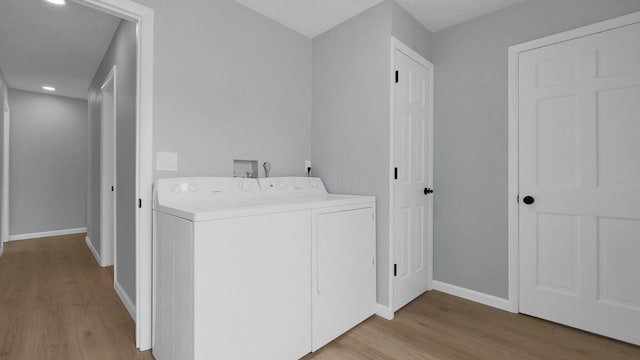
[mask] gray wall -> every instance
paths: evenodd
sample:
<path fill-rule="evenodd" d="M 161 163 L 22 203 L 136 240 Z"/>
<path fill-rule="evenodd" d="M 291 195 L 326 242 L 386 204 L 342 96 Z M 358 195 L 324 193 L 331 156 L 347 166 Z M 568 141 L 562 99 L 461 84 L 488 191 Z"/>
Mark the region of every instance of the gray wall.
<path fill-rule="evenodd" d="M 83 100 L 11 89 L 9 93 L 9 103 L 11 108 L 10 163 L 10 234 L 15 235 L 86 227 L 87 159 L 88 149 L 87 136 L 87 102 Z"/>
<path fill-rule="evenodd" d="M 389 171 L 390 57 L 391 15 L 389 2 L 385 1 L 340 25 L 313 39 L 313 114 L 311 138 L 314 175 L 323 178 L 328 191 L 336 193 L 371 194 L 376 196 L 377 206 L 377 273 L 378 279 L 377 294 L 378 302 L 387 305 L 389 294 L 388 273 L 389 235 Z"/>
<path fill-rule="evenodd" d="M 430 56 L 430 41 L 431 33 L 392 1 L 385 1 L 313 39 L 312 123 L 311 146 L 314 175 L 321 176 L 330 193 L 375 194 L 377 203 L 377 301 L 384 305 L 389 305 L 389 245 L 390 127 L 390 39 L 392 34 L 415 49 L 426 57 Z"/>
<path fill-rule="evenodd" d="M 432 58 L 432 33 L 403 8 L 394 1 L 392 1 L 392 35 L 420 54 L 428 60 Z"/>
<path fill-rule="evenodd" d="M 101 140 L 101 87 L 113 66 L 116 65 L 117 110 L 116 119 L 116 184 L 117 228 L 116 240 L 117 280 L 134 303 L 136 296 L 135 286 L 136 262 L 135 256 L 136 252 L 135 239 L 136 234 L 135 219 L 137 209 L 136 186 L 136 165 L 135 161 L 136 143 L 136 25 L 127 21 L 122 21 L 95 74 L 89 89 L 88 99 L 89 111 L 90 176 L 89 207 L 89 236 L 96 250 L 100 251 L 100 210 Z"/>
<path fill-rule="evenodd" d="M 304 160 L 310 159 L 311 87 L 311 40 L 254 12 L 232 0 L 198 1 L 138 0 L 142 4 L 154 9 L 155 30 L 154 83 L 154 150 L 177 152 L 179 157 L 178 172 L 157 172 L 154 178 L 184 176 L 232 176 L 232 159 L 253 159 L 272 162 L 272 175 L 303 174 Z M 134 156 L 133 139 L 135 135 L 133 102 L 124 106 L 119 102 L 118 119 L 118 246 L 118 279 L 131 299 L 135 301 L 134 189 L 133 184 Z M 90 96 L 93 159 L 92 178 L 99 179 L 99 109 L 99 100 L 95 91 L 106 75 L 108 64 L 119 61 L 133 64 L 134 39 L 133 26 L 121 25 L 92 85 Z M 99 221 L 98 190 L 96 186 L 92 190 L 91 239 L 99 249 Z M 133 67 L 123 73 L 123 66 L 118 65 L 118 102 L 133 98 L 122 93 L 123 87 L 134 89 Z"/>
<path fill-rule="evenodd" d="M 311 87 L 311 40 L 231 0 L 201 1 L 138 0 L 143 4 L 153 9 L 155 14 L 155 44 L 154 145 L 156 151 L 178 152 L 178 172 L 160 172 L 155 174 L 155 178 L 198 175 L 215 176 L 233 176 L 233 159 L 253 159 L 272 162 L 271 175 L 304 175 L 304 161 L 310 158 Z"/>
<path fill-rule="evenodd" d="M 460 25 L 435 33 L 433 37 L 433 49 L 435 68 L 435 200 L 434 276 L 436 280 L 504 298 L 508 296 L 507 219 L 507 48 L 512 45 L 640 10 L 640 0 L 530 0 Z"/>

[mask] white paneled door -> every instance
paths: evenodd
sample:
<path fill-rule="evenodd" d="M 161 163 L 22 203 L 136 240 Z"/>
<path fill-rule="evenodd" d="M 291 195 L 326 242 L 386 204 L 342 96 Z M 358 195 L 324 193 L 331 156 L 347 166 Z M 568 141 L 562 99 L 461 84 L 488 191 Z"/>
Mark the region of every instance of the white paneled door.
<path fill-rule="evenodd" d="M 394 96 L 393 136 L 392 140 L 393 156 L 392 204 L 394 260 L 393 309 L 397 310 L 428 290 L 431 267 L 429 255 L 429 246 L 432 235 L 432 209 L 433 205 L 432 186 L 432 67 L 428 62 L 408 49 L 395 49 L 394 62 L 397 71 L 395 84 L 393 88 Z"/>
<path fill-rule="evenodd" d="M 634 24 L 521 53 L 519 60 L 519 119 L 520 167 L 519 172 L 520 306 L 521 312 L 640 345 L 640 24 Z"/>

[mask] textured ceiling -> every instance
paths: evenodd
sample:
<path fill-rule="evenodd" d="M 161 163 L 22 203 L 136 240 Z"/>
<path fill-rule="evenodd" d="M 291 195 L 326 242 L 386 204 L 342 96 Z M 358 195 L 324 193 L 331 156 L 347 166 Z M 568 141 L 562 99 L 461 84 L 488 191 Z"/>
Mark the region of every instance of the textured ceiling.
<path fill-rule="evenodd" d="M 355 16 L 384 0 L 235 0 L 238 2 L 300 33 L 312 38 Z M 398 3 L 430 30 L 434 32 L 517 3 L 525 0 L 397 0 Z"/>
<path fill-rule="evenodd" d="M 120 19 L 69 1 L 63 6 L 57 6 L 41 0 L 0 0 L 0 68 L 11 88 L 46 93 L 40 88 L 44 85 L 51 85 L 58 90 L 53 94 L 86 99 L 90 82 L 120 22 Z"/>
<path fill-rule="evenodd" d="M 449 27 L 518 3 L 524 0 L 396 0 L 401 6 L 415 17 L 426 27 L 433 32 Z"/>

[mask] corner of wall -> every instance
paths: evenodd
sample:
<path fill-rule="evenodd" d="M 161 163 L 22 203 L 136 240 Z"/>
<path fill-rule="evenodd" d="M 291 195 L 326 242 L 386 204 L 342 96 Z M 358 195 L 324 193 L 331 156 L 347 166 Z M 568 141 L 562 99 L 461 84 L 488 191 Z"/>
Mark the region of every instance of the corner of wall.
<path fill-rule="evenodd" d="M 386 0 L 313 39 L 312 120 L 312 158 L 316 173 L 322 177 L 329 191 L 337 193 L 370 194 L 376 196 L 377 218 L 377 300 L 383 308 L 389 305 L 390 292 L 389 275 L 390 271 L 389 258 L 389 183 L 390 179 L 389 156 L 390 149 L 389 126 L 391 89 L 390 85 L 392 0 Z"/>
<path fill-rule="evenodd" d="M 134 321 L 135 323 L 136 319 L 136 311 L 135 304 L 131 299 L 119 282 L 115 281 L 114 286 L 116 293 L 125 307 L 128 312 Z"/>
<path fill-rule="evenodd" d="M 94 246 L 89 236 L 85 236 L 85 241 L 87 245 L 97 262 L 99 266 L 103 267 L 102 262 L 102 260 L 99 253 Z"/>
<path fill-rule="evenodd" d="M 428 60 L 432 62 L 432 39 L 433 33 L 428 29 L 406 10 L 394 0 L 391 0 L 392 4 L 391 9 L 391 34 L 417 52 Z"/>

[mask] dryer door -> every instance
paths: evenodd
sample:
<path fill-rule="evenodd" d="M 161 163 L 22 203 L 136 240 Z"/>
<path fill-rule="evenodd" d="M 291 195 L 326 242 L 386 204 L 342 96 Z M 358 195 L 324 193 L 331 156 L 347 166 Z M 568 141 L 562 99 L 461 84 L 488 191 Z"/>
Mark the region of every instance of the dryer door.
<path fill-rule="evenodd" d="M 314 210 L 312 225 L 313 229 L 312 244 L 313 281 L 312 308 L 312 351 L 316 350 L 375 313 L 376 288 L 375 279 L 375 217 L 373 205 L 361 205 L 347 206 Z"/>
<path fill-rule="evenodd" d="M 351 210 L 324 213 L 317 216 L 317 239 L 318 273 L 317 293 L 323 293 L 349 282 L 374 270 L 374 253 L 372 253 L 375 238 L 373 222 L 373 213 L 371 207 Z"/>

